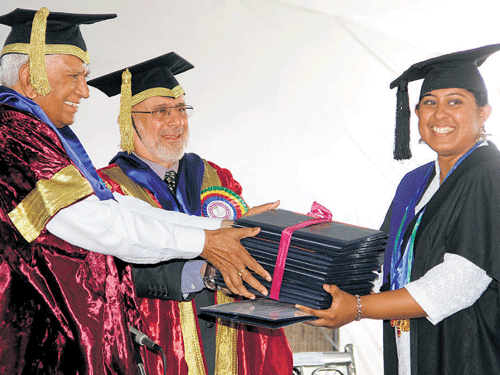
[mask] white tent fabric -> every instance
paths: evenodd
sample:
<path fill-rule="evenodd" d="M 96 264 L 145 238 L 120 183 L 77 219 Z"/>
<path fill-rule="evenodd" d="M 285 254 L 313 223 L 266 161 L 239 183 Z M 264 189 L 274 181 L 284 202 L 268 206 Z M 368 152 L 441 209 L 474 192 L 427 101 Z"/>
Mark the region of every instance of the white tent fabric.
<path fill-rule="evenodd" d="M 389 83 L 413 63 L 444 53 L 500 42 L 495 1 L 427 0 L 410 2 L 402 0 L 377 1 L 373 0 L 151 0 L 142 2 L 125 0 L 75 1 L 50 0 L 40 1 L 17 0 L 14 5 L 2 2 L 0 10 L 2 15 L 16 7 L 36 9 L 46 5 L 52 11 L 88 13 L 118 13 L 116 19 L 81 28 L 91 55 L 92 78 L 174 50 L 195 65 L 195 69 L 182 74 L 178 79 L 187 93 L 187 102 L 195 107 L 195 114 L 190 120 L 191 137 L 189 149 L 222 166 L 230 169 L 244 188 L 244 197 L 251 206 L 280 198 L 282 208 L 307 213 L 314 200 L 332 210 L 334 220 L 376 228 L 380 226 L 400 178 L 409 170 L 434 158 L 425 145 L 419 145 L 415 117 L 412 121 L 412 139 L 413 159 L 405 162 L 392 161 L 392 150 L 396 92 L 389 90 Z M 81 103 L 74 129 L 81 139 L 97 167 L 104 166 L 117 151 L 119 142 L 117 124 L 118 98 L 110 98 L 91 88 L 91 98 Z M 358 374 L 382 374 L 381 322 L 363 321 L 349 325 L 340 331 L 341 347 L 350 342 L 354 344 Z M 489 58 L 481 69 L 489 90 L 493 113 L 486 126 L 493 139 L 498 135 L 499 89 L 498 66 L 500 55 Z M 410 99 L 413 107 L 420 83 L 411 86 Z M 0 26 L 0 39 L 5 40 L 9 27 Z"/>

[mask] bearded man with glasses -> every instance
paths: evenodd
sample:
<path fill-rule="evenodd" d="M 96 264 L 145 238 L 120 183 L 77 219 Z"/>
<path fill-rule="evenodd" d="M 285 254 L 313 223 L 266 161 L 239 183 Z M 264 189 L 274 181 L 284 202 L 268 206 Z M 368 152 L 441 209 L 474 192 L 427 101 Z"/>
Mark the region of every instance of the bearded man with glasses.
<path fill-rule="evenodd" d="M 187 61 L 173 52 L 90 81 L 89 85 L 98 88 L 110 96 L 121 94 L 120 115 L 119 119 L 122 151 L 113 158 L 109 166 L 100 170 L 101 177 L 116 192 L 139 197 L 154 206 L 198 216 L 216 217 L 231 220 L 245 214 L 247 207 L 241 196 L 242 188 L 229 171 L 203 159 L 193 153 L 184 153 L 189 137 L 188 118 L 193 114 L 193 107 L 185 104 L 185 93 L 174 76 L 194 67 Z M 224 273 L 224 268 L 200 259 L 188 261 L 182 260 L 164 262 L 157 266 L 134 266 L 133 270 L 141 314 L 150 338 L 163 347 L 166 354 L 166 373 L 171 374 L 225 374 L 229 375 L 292 374 L 292 354 L 283 330 L 271 330 L 243 326 L 196 316 L 200 307 L 232 301 L 233 299 L 215 288 L 213 281 L 215 267 Z M 147 351 L 145 363 L 149 373 L 163 373 L 164 366 L 159 356 Z M 251 283 L 253 277 L 247 268 L 237 271 L 238 279 Z M 278 202 L 250 209 L 247 214 L 278 207 Z M 266 294 L 266 290 L 258 283 L 259 290 Z M 226 282 L 237 283 L 225 276 Z M 248 292 L 240 294 L 249 297 Z"/>
<path fill-rule="evenodd" d="M 185 104 L 184 94 L 176 98 L 172 98 L 160 96 L 151 97 L 134 106 L 134 110 L 131 111 L 132 114 L 146 114 L 151 116 L 132 116 L 133 125 L 140 140 L 137 145 L 139 155 L 148 154 L 149 156 L 148 160 L 159 161 L 169 166 L 177 165 L 184 153 L 184 150 L 188 142 L 189 134 L 187 118 L 191 116 L 193 112 L 193 107 Z M 148 111 L 141 111 L 143 107 L 152 109 Z"/>

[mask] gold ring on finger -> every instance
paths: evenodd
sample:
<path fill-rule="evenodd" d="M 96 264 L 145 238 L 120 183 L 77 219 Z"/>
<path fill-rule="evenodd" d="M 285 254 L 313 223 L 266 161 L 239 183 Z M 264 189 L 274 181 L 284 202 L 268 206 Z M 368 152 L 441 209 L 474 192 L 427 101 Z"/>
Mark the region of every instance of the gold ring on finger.
<path fill-rule="evenodd" d="M 241 277 L 242 277 L 242 273 L 246 270 L 246 266 L 244 269 L 238 272 L 238 276 Z"/>

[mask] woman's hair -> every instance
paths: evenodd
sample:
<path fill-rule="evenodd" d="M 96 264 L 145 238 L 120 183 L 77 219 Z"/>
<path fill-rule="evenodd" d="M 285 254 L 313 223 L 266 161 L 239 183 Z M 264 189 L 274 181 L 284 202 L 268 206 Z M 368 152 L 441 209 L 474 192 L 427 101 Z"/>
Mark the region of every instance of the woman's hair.
<path fill-rule="evenodd" d="M 487 94 L 483 92 L 475 90 L 465 89 L 469 92 L 474 96 L 476 103 L 478 107 L 483 107 L 488 104 L 488 101 Z M 418 110 L 420 102 L 420 100 L 415 107 L 416 110 Z"/>
<path fill-rule="evenodd" d="M 482 107 L 488 104 L 488 101 L 487 94 L 483 92 L 475 90 L 466 90 L 470 92 L 474 95 L 478 107 Z"/>
<path fill-rule="evenodd" d="M 19 78 L 19 70 L 28 60 L 29 55 L 25 54 L 12 53 L 4 55 L 0 59 L 0 84 L 10 88 L 14 86 L 17 82 Z"/>

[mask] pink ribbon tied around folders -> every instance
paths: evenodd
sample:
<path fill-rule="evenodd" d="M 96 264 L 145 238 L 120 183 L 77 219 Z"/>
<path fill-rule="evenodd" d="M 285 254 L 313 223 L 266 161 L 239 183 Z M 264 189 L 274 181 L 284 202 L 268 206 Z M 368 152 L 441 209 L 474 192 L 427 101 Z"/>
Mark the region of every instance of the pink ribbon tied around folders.
<path fill-rule="evenodd" d="M 291 239 L 293 232 L 296 230 L 327 221 L 331 221 L 332 215 L 330 211 L 320 204 L 316 202 L 312 203 L 311 211 L 306 215 L 313 217 L 311 220 L 307 220 L 301 223 L 286 228 L 282 231 L 277 258 L 275 266 L 271 288 L 270 297 L 272 299 L 279 300 L 279 296 L 282 283 L 285 266 Z"/>

